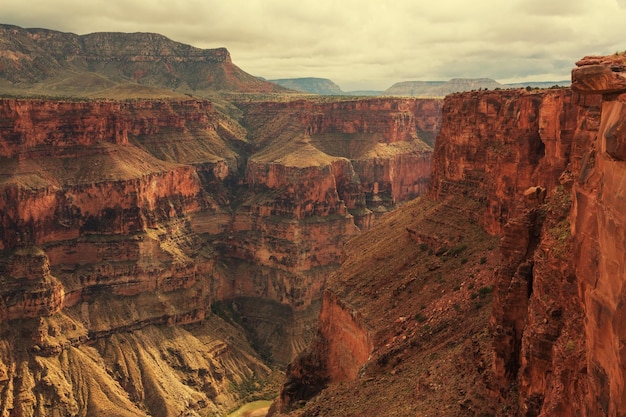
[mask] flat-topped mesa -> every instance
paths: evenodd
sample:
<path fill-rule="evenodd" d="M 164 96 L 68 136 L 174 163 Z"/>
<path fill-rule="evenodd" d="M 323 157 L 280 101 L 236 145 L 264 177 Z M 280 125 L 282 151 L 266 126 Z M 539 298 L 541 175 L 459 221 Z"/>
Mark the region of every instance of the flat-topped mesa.
<path fill-rule="evenodd" d="M 321 102 L 310 100 L 300 100 L 287 103 L 275 102 L 244 104 L 246 124 L 256 133 L 255 142 L 263 148 L 271 139 L 273 144 L 262 150 L 248 163 L 256 165 L 250 171 L 271 172 L 271 167 L 259 168 L 258 164 L 282 164 L 305 167 L 307 157 L 313 161 L 310 165 L 315 166 L 321 163 L 342 166 L 341 159 L 350 161 L 354 174 L 342 169 L 345 174 L 337 185 L 340 197 L 357 217 L 366 208 L 376 211 L 394 207 L 397 202 L 405 201 L 425 192 L 428 183 L 431 148 L 424 142 L 431 143 L 439 127 L 441 100 L 393 99 L 368 99 L 364 100 Z M 366 202 L 354 196 L 358 187 Z M 292 149 L 294 143 L 300 143 L 301 149 Z M 299 161 L 287 155 L 300 155 Z M 261 176 L 255 182 L 260 183 Z"/>
<path fill-rule="evenodd" d="M 26 29 L 14 26 L 0 24 L 0 35 L 3 40 L 3 52 L 0 56 L 0 65 L 3 69 L 0 78 L 9 82 L 9 87 L 17 92 L 27 90 L 33 85 L 36 92 L 41 88 L 54 95 L 85 95 L 95 94 L 99 97 L 106 96 L 107 90 L 132 91 L 153 91 L 160 90 L 160 94 L 170 94 L 174 91 L 185 93 L 194 91 L 281 92 L 284 88 L 244 72 L 232 62 L 229 52 L 225 48 L 202 49 L 174 41 L 156 33 L 110 33 L 104 32 L 80 35 L 43 29 Z"/>

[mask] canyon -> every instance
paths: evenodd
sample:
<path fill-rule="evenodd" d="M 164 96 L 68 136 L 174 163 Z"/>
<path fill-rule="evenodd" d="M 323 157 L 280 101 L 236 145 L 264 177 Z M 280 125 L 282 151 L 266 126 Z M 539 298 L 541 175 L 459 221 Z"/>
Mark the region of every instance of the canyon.
<path fill-rule="evenodd" d="M 314 331 L 326 277 L 340 265 L 346 240 L 373 226 L 383 214 L 427 190 L 433 139 L 439 127 L 441 101 L 404 99 L 331 100 L 278 97 L 274 102 L 242 98 L 228 102 L 199 99 L 113 100 L 1 98 L 0 103 L 0 320 L 1 324 L 0 373 L 2 415 L 37 416 L 65 415 L 164 416 L 222 414 L 246 400 L 270 395 L 278 370 L 306 346 Z"/>
<path fill-rule="evenodd" d="M 226 49 L 200 50 L 154 34 L 72 34 L 2 25 L 0 64 L 0 212 L 0 415 L 5 416 L 220 416 L 248 401 L 276 398 L 268 413 L 275 416 L 550 416 L 626 416 L 624 207 L 626 55 L 585 57 L 575 64 L 570 88 L 470 91 L 436 99 L 316 97 L 288 93 L 235 67 Z"/>
<path fill-rule="evenodd" d="M 312 344 L 287 369 L 287 379 L 269 415 L 320 416 L 342 415 L 573 416 L 625 416 L 623 338 L 624 254 L 623 189 L 624 165 L 622 152 L 626 70 L 626 56 L 618 54 L 606 57 L 585 57 L 572 72 L 572 89 L 479 91 L 449 95 L 444 102 L 441 129 L 436 141 L 429 193 L 383 218 L 378 225 L 347 243 L 345 261 L 327 283 L 317 333 Z"/>

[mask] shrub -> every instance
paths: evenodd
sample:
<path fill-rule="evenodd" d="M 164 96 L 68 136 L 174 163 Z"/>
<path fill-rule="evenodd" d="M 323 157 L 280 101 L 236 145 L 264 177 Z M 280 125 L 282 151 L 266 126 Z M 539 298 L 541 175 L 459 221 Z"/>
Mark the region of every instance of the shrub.
<path fill-rule="evenodd" d="M 416 313 L 414 317 L 416 321 L 420 322 L 424 322 L 428 319 L 425 316 L 420 313 Z"/>
<path fill-rule="evenodd" d="M 478 289 L 478 296 L 481 298 L 485 298 L 486 296 L 487 295 L 493 292 L 493 286 L 489 285 L 491 286 L 485 286 Z"/>

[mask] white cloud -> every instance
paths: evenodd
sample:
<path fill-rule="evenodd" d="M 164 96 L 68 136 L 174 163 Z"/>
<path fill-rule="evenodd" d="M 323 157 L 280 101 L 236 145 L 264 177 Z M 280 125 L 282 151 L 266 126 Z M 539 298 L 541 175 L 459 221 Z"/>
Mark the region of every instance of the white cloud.
<path fill-rule="evenodd" d="M 205 48 L 228 47 L 235 63 L 250 73 L 268 78 L 314 76 L 330 78 L 346 90 L 367 88 L 384 89 L 398 81 L 413 79 L 445 79 L 455 77 L 491 77 L 503 82 L 521 79 L 567 79 L 575 61 L 589 54 L 609 54 L 626 48 L 622 41 L 626 36 L 626 0 L 515 0 L 508 2 L 489 0 L 470 2 L 462 0 L 440 0 L 433 2 L 406 0 L 299 0 L 177 0 L 30 0 L 3 0 L 2 22 L 27 27 L 43 27 L 82 34 L 96 31 L 157 32 L 178 41 Z"/>

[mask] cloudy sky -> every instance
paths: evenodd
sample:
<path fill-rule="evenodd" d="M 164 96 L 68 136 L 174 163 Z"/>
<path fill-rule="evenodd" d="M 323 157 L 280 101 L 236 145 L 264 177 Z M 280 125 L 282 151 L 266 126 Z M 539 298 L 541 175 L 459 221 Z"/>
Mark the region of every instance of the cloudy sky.
<path fill-rule="evenodd" d="M 80 34 L 105 31 L 138 32 L 157 32 L 177 41 L 203 48 L 226 47 L 237 65 L 249 73 L 271 79 L 315 76 L 332 79 L 346 91 L 361 89 L 386 89 L 396 82 L 407 80 L 445 80 L 456 77 L 490 77 L 502 82 L 533 80 L 568 80 L 574 63 L 585 55 L 613 53 L 626 50 L 626 0 L 262 0 L 2 0 L 0 22 L 26 27 L 41 27 Z"/>

